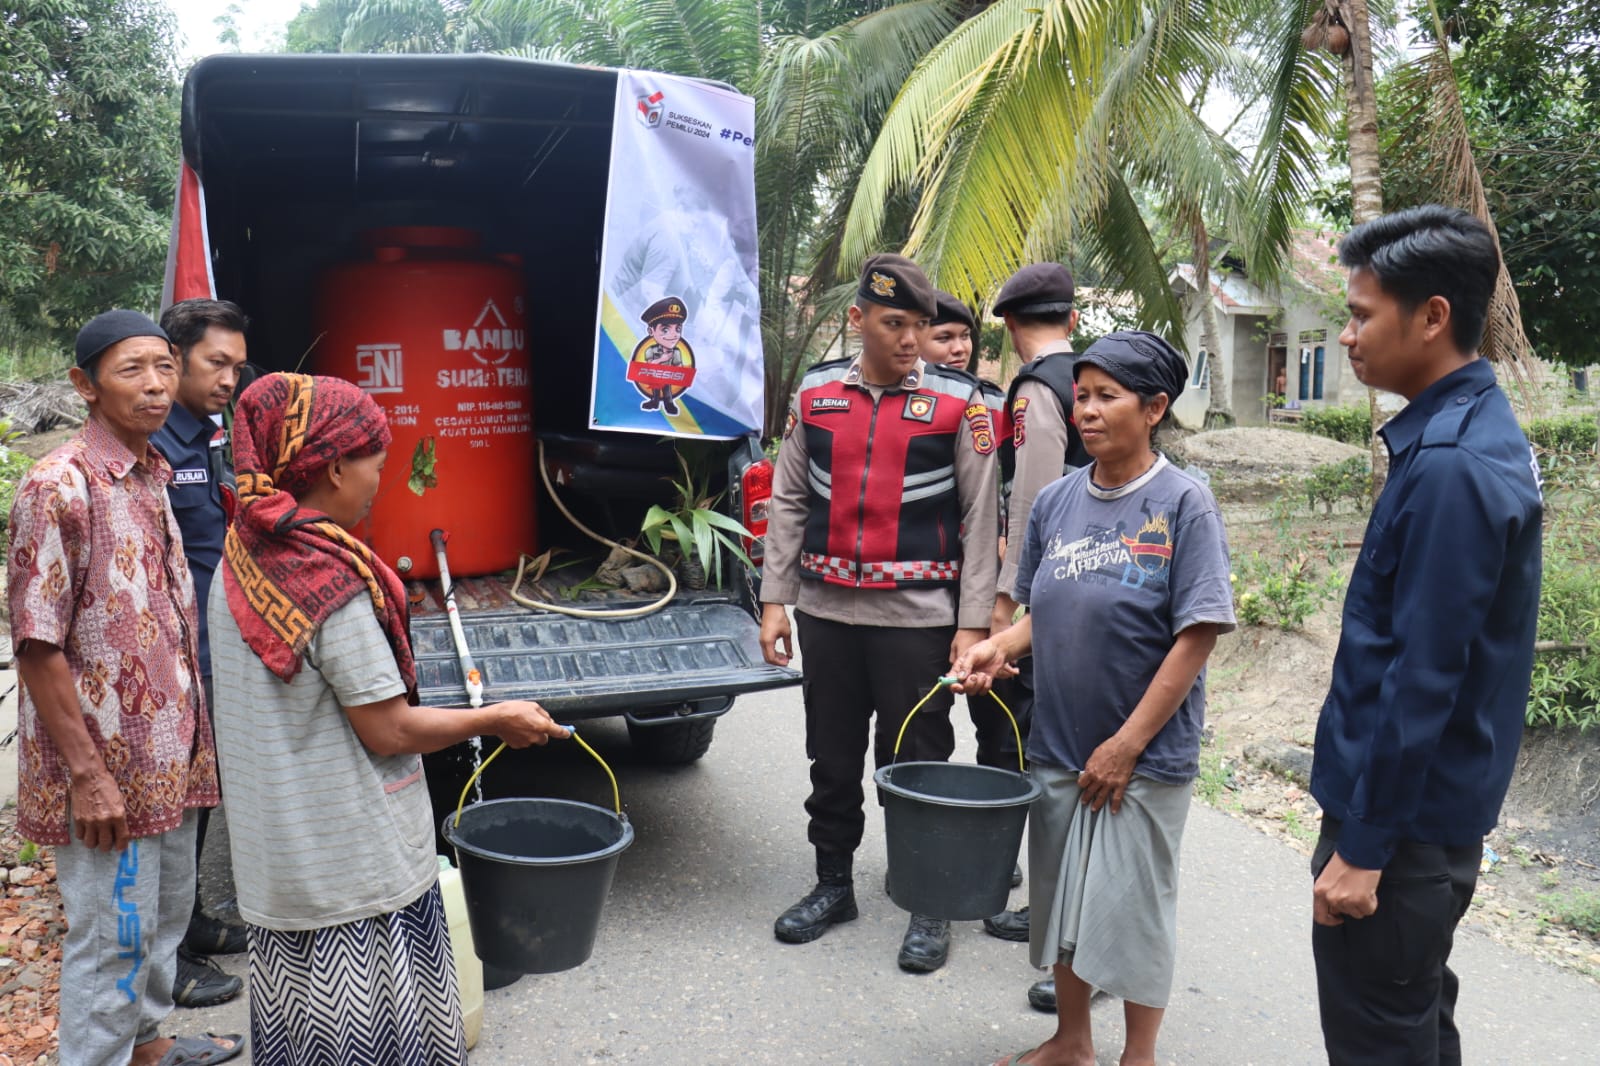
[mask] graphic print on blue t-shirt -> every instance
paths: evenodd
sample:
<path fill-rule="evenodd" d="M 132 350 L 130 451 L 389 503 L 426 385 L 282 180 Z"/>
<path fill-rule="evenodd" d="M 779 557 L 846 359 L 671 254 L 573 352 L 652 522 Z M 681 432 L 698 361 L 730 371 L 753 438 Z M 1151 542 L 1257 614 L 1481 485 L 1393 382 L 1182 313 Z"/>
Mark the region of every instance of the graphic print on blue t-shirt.
<path fill-rule="evenodd" d="M 1146 499 L 1142 508 L 1147 517 L 1141 525 L 1130 529 L 1130 523 L 1120 522 L 1113 528 L 1101 528 L 1071 542 L 1064 542 L 1060 531 L 1051 536 L 1044 553 L 1045 564 L 1052 566 L 1051 575 L 1055 580 L 1114 581 L 1124 587 L 1136 589 L 1151 585 L 1164 587 L 1168 581 L 1173 553 L 1172 523 L 1169 518 L 1176 505 Z"/>

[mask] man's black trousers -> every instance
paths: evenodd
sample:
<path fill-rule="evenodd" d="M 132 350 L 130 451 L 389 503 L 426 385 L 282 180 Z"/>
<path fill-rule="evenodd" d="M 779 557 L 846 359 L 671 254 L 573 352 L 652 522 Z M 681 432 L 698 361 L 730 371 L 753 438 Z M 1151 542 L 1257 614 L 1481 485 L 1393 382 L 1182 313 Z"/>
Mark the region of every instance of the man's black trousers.
<path fill-rule="evenodd" d="M 955 627 L 901 628 L 847 625 L 795 612 L 803 661 L 803 690 L 806 721 L 806 752 L 810 761 L 812 791 L 805 804 L 810 819 L 808 837 L 817 851 L 851 855 L 861 842 L 864 826 L 864 760 L 875 713 L 874 765 L 879 768 L 893 760 L 895 739 L 907 714 L 949 668 L 949 653 Z M 947 761 L 954 748 L 954 733 L 949 714 L 954 696 L 946 687 L 929 700 L 906 729 L 898 761 Z"/>
<path fill-rule="evenodd" d="M 977 743 L 976 761 L 979 765 L 1013 771 L 1019 771 L 1018 742 L 1019 736 L 1024 753 L 1029 736 L 1034 698 L 1033 689 L 1032 656 L 1026 656 L 1017 662 L 1019 672 L 1016 677 L 996 680 L 992 687 L 1016 719 L 1016 729 L 998 702 L 988 694 L 967 696 L 967 704 Z"/>
<path fill-rule="evenodd" d="M 1330 1066 L 1461 1066 L 1460 1037 L 1453 1019 L 1459 982 L 1447 964 L 1456 927 L 1472 900 L 1482 854 L 1481 844 L 1455 848 L 1401 841 L 1379 882 L 1377 911 L 1366 919 L 1347 919 L 1339 926 L 1313 925 L 1313 945 L 1322 1027 Z M 1334 852 L 1340 823 L 1326 816 L 1312 862 L 1313 879 L 1319 875 Z"/>

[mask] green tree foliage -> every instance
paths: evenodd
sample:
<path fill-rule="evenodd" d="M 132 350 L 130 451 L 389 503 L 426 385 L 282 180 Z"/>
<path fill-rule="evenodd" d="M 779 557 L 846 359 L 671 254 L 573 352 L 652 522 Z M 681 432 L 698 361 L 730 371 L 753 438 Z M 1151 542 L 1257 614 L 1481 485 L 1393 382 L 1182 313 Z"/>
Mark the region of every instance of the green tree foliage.
<path fill-rule="evenodd" d="M 1500 235 L 1507 266 L 1517 290 L 1524 326 L 1540 356 L 1584 366 L 1600 359 L 1600 167 L 1600 149 L 1593 136 L 1600 119 L 1600 7 L 1585 0 L 1521 0 L 1513 5 L 1440 0 L 1438 7 L 1455 52 L 1454 65 L 1475 156 Z M 1426 139 L 1427 82 L 1398 76 L 1383 83 L 1384 179 L 1387 195 L 1395 208 L 1438 199 L 1435 175 L 1441 162 L 1411 149 Z"/>
<path fill-rule="evenodd" d="M 179 149 L 174 27 L 170 13 L 155 0 L 6 0 L 0 15 L 0 325 L 13 335 L 0 341 L 12 347 L 69 340 L 84 319 L 113 306 L 153 309 L 161 284 Z"/>
<path fill-rule="evenodd" d="M 1203 232 L 1205 215 L 1222 223 L 1211 228 L 1232 236 L 1258 278 L 1271 281 L 1280 270 L 1334 111 L 1335 67 L 1328 57 L 1307 51 L 1299 38 L 1314 5 L 1302 0 L 997 0 L 964 22 L 929 53 L 900 91 L 854 194 L 845 249 L 847 259 L 893 242 L 883 208 L 897 193 L 916 197 L 908 246 L 951 291 L 986 299 L 1020 263 L 1076 252 L 1075 263 L 1140 297 L 1141 320 L 1181 339 L 1182 321 L 1139 190 L 1156 189 L 1186 235 Z M 1206 126 L 1196 106 L 1213 83 L 1265 104 L 1256 150 L 1247 156 Z"/>
<path fill-rule="evenodd" d="M 507 45 L 491 22 L 484 20 L 471 0 L 316 0 L 303 6 L 297 16 L 285 26 L 285 51 L 303 53 L 350 52 L 449 53 L 495 51 Z"/>

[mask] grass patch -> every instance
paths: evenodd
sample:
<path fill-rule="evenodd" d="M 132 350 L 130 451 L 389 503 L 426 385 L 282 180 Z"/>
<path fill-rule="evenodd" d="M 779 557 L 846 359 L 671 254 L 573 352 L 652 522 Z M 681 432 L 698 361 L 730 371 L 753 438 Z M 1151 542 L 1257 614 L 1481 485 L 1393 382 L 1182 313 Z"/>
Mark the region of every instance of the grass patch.
<path fill-rule="evenodd" d="M 1572 889 L 1565 892 L 1544 894 L 1540 897 L 1547 909 L 1540 917 L 1552 923 L 1563 925 L 1592 937 L 1600 937 L 1600 892 L 1583 889 Z"/>
<path fill-rule="evenodd" d="M 1199 755 L 1199 771 L 1194 784 L 1194 794 L 1209 806 L 1217 807 L 1224 794 L 1233 787 L 1233 771 L 1224 754 L 1220 735 L 1204 735 Z"/>

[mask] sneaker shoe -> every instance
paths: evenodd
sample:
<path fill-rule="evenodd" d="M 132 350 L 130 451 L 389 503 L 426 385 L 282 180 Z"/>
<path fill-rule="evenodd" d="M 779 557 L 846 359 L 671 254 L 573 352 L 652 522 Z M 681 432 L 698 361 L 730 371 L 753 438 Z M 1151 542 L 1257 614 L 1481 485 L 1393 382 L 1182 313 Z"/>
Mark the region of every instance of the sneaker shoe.
<path fill-rule="evenodd" d="M 227 922 L 197 910 L 192 916 L 182 944 L 185 949 L 196 956 L 229 955 L 246 952 L 248 945 L 246 930 L 242 924 Z"/>
<path fill-rule="evenodd" d="M 174 1001 L 178 1006 L 199 1008 L 215 1006 L 235 998 L 242 991 L 243 983 L 239 977 L 226 974 L 219 965 L 209 958 L 191 953 L 180 946 L 177 959 L 177 975 L 173 991 Z"/>

